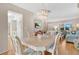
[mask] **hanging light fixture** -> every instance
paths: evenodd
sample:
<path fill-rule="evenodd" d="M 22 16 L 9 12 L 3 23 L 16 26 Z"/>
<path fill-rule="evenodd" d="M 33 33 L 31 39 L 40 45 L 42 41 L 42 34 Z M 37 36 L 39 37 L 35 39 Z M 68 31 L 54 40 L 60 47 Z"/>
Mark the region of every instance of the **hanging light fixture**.
<path fill-rule="evenodd" d="M 45 4 L 42 4 L 42 6 L 44 6 L 42 9 L 41 8 L 37 14 L 37 17 L 40 19 L 47 19 L 48 17 L 48 13 L 51 11 L 46 9 L 48 8 L 44 8 L 46 7 Z"/>
<path fill-rule="evenodd" d="M 48 16 L 48 10 L 44 9 L 41 9 L 40 12 L 41 15 L 44 16 Z"/>

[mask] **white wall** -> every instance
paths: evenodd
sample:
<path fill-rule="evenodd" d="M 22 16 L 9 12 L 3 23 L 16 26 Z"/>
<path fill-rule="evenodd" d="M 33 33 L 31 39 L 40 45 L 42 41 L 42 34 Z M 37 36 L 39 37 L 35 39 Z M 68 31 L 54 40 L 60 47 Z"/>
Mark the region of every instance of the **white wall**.
<path fill-rule="evenodd" d="M 0 4 L 0 53 L 2 53 L 6 51 L 7 50 L 8 42 L 8 25 L 7 16 L 7 12 L 4 7 Z"/>
<path fill-rule="evenodd" d="M 62 21 L 52 22 L 48 22 L 48 27 L 51 28 L 54 26 L 61 24 L 70 23 L 75 24 L 79 23 L 79 17 L 74 17 L 71 19 L 64 20 L 64 18 Z"/>

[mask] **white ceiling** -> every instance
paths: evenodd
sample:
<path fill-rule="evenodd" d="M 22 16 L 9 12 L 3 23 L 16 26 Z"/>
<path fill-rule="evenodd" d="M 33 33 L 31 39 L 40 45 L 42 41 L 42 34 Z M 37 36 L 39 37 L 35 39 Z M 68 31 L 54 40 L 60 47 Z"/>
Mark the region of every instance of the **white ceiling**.
<path fill-rule="evenodd" d="M 25 9 L 30 11 L 34 13 L 35 14 L 36 13 L 41 9 L 46 8 L 51 11 L 49 14 L 49 15 L 48 19 L 54 21 L 56 21 L 57 18 L 57 20 L 60 19 L 61 20 L 63 18 L 72 18 L 74 16 L 78 16 L 79 14 L 79 10 L 78 12 L 79 8 L 77 8 L 77 4 L 75 3 L 14 3 L 14 5 L 18 6 Z"/>

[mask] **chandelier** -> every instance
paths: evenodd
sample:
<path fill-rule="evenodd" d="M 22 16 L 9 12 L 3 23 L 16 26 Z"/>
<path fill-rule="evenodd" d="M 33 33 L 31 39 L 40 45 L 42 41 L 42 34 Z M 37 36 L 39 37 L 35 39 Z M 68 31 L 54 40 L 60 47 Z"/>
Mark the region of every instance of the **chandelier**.
<path fill-rule="evenodd" d="M 48 16 L 48 10 L 44 9 L 41 9 L 40 11 L 40 15 L 47 16 Z"/>
<path fill-rule="evenodd" d="M 37 13 L 37 17 L 40 19 L 47 19 L 48 17 L 49 10 L 45 9 L 39 9 L 41 10 Z"/>
<path fill-rule="evenodd" d="M 48 19 L 49 14 L 50 10 L 48 10 L 48 4 L 41 4 L 41 9 L 39 9 L 39 12 L 38 10 L 36 18 L 39 19 Z"/>

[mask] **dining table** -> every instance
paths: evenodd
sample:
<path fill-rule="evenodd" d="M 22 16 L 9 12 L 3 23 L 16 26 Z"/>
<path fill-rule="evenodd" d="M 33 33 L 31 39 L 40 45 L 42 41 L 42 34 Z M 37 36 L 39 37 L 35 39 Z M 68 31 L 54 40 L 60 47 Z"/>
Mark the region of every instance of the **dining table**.
<path fill-rule="evenodd" d="M 35 51 L 40 51 L 42 55 L 46 54 L 43 52 L 46 51 L 48 46 L 53 43 L 53 38 L 50 36 L 49 36 L 46 38 L 45 39 L 43 38 L 39 39 L 36 35 L 36 37 L 29 37 L 27 41 L 25 41 L 25 45 L 29 46 L 27 47 L 33 49 Z"/>

